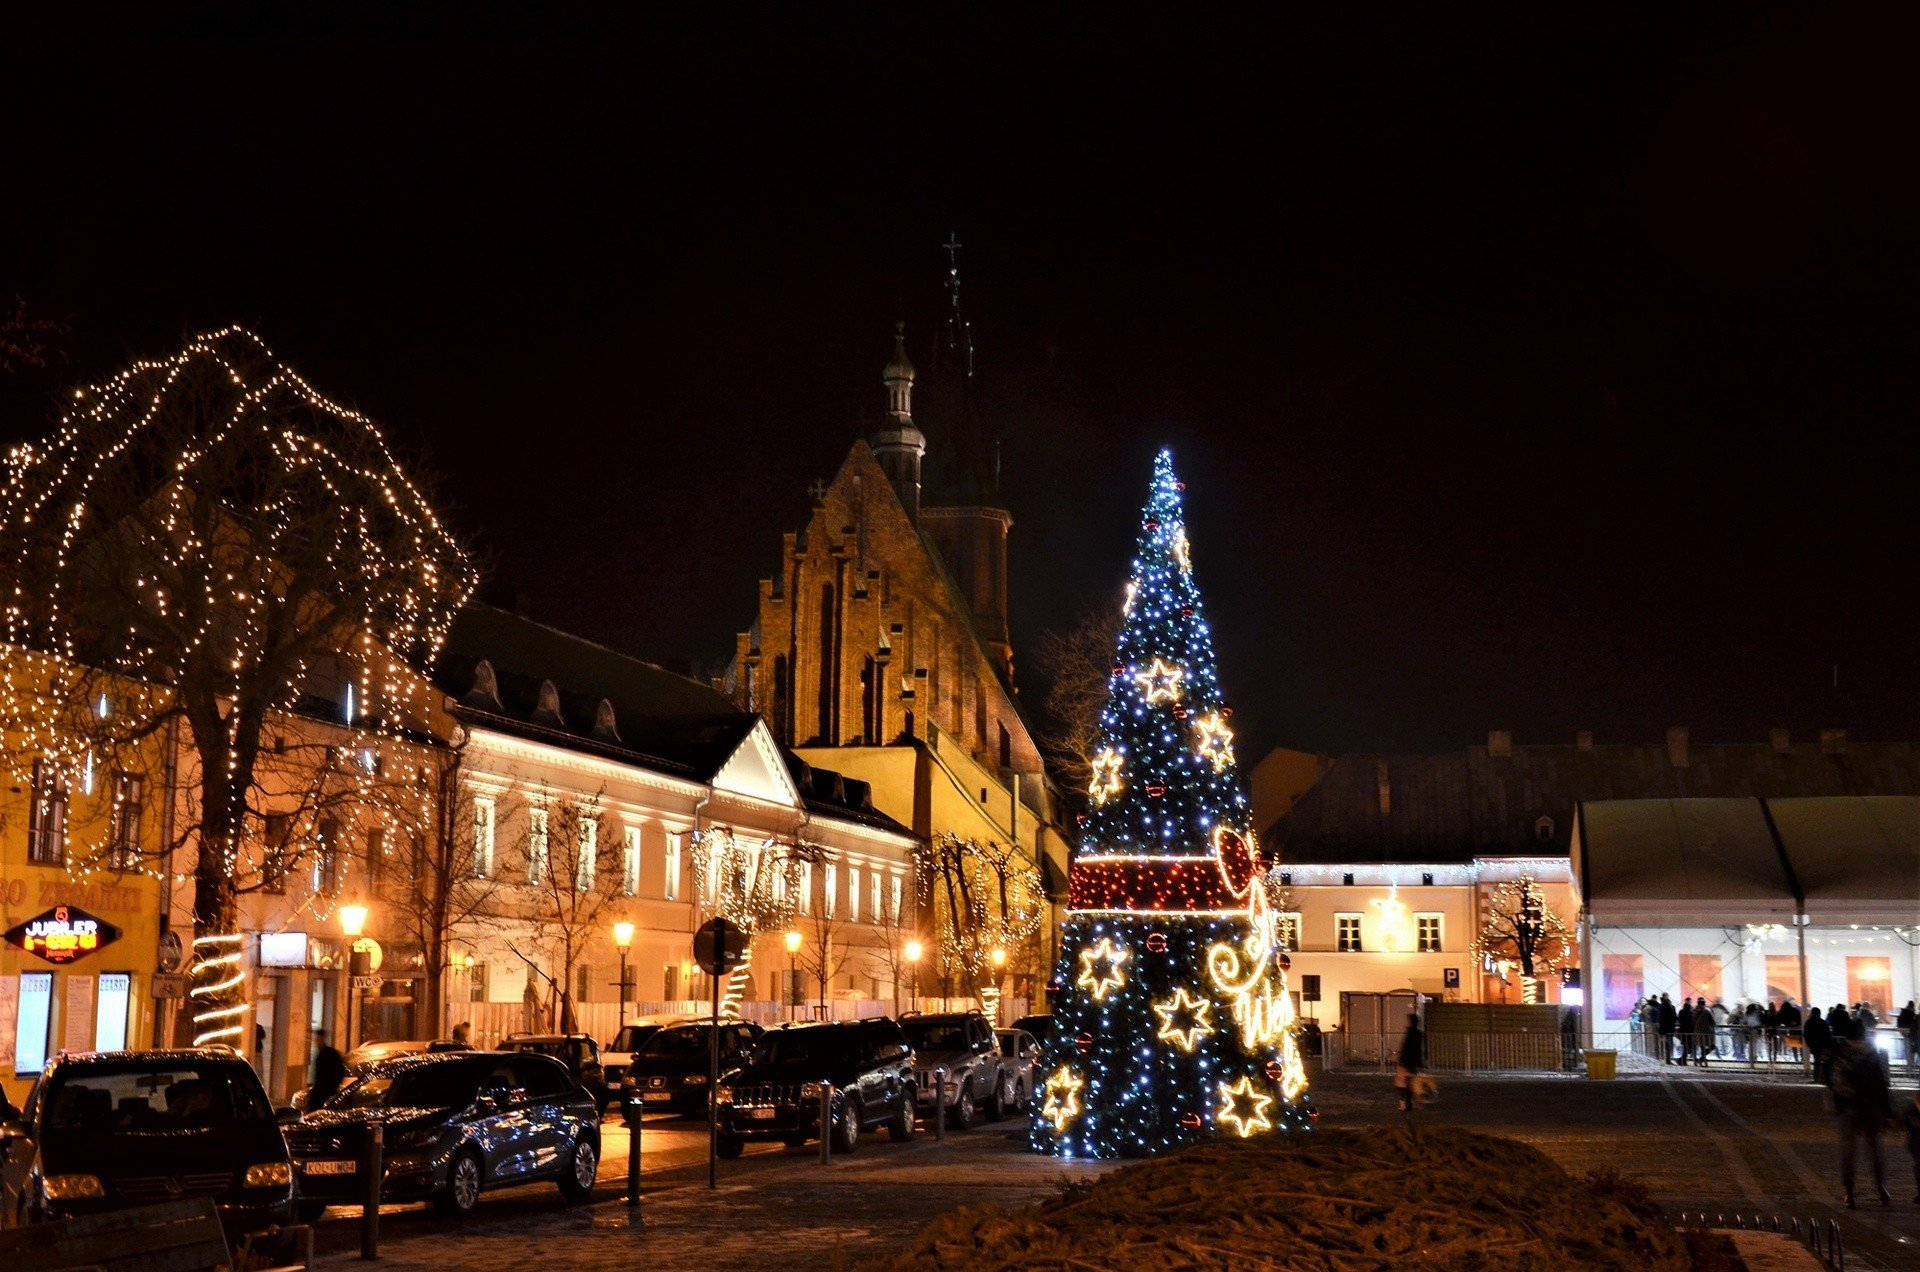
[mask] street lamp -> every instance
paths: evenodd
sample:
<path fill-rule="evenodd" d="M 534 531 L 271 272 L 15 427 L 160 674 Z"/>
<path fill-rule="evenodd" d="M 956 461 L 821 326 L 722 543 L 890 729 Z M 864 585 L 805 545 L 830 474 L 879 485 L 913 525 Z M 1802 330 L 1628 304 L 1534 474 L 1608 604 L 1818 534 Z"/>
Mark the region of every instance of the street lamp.
<path fill-rule="evenodd" d="M 912 994 L 913 1010 L 918 1012 L 918 969 L 925 950 L 918 939 L 910 939 L 905 944 L 903 952 L 905 958 L 912 970 Z"/>
<path fill-rule="evenodd" d="M 787 930 L 784 935 L 785 946 L 789 955 L 789 1015 L 790 1021 L 796 1017 L 799 1000 L 799 990 L 797 978 L 797 955 L 802 943 L 802 933 L 797 930 Z"/>
<path fill-rule="evenodd" d="M 619 952 L 619 973 L 620 1019 L 617 1023 L 622 1027 L 626 1023 L 627 1005 L 629 994 L 628 953 L 635 931 L 635 924 L 627 920 L 612 924 L 612 934 L 614 943 Z"/>
<path fill-rule="evenodd" d="M 338 917 L 343 935 L 346 939 L 348 954 L 346 969 L 348 983 L 346 1001 L 343 1005 L 347 1019 L 346 1040 L 349 1053 L 354 1049 L 360 994 L 357 984 L 363 962 L 370 962 L 370 957 L 357 949 L 369 915 L 369 907 L 363 904 L 355 903 L 338 907 Z"/>

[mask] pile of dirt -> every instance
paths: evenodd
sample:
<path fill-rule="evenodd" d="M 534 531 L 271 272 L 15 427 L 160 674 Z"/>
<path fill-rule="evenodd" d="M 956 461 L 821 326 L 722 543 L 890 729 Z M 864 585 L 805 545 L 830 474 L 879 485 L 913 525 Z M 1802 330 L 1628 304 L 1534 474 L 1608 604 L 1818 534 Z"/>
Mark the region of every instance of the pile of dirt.
<path fill-rule="evenodd" d="M 1201 1144 L 1117 1171 L 1034 1208 L 1013 1212 L 996 1207 L 970 1207 L 948 1214 L 926 1228 L 913 1245 L 872 1269 L 1117 1269 L 1146 1272 L 1183 1268 L 1264 1267 L 1352 1272 L 1379 1269 L 1631 1269 L 1635 1272 L 1687 1272 L 1693 1263 L 1680 1236 L 1638 1190 L 1612 1179 L 1574 1180 L 1543 1154 L 1521 1143 L 1451 1128 L 1430 1128 L 1413 1137 L 1405 1129 L 1327 1130 Z"/>

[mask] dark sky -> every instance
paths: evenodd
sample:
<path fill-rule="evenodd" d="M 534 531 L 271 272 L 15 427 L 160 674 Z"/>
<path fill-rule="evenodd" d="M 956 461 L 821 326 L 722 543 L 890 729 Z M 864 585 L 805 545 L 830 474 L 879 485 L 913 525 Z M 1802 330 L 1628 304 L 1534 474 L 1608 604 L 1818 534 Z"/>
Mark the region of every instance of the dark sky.
<path fill-rule="evenodd" d="M 1920 736 L 1913 569 L 1920 286 L 1912 37 L 1867 12 L 1682 6 L 1421 7 L 1252 26 L 1239 6 L 1173 19 L 1174 10 L 961 11 L 660 9 L 604 26 L 520 18 L 475 36 L 413 12 L 375 27 L 230 25 L 219 9 L 155 32 L 11 42 L 0 220 L 0 291 L 72 324 L 63 367 L 0 388 L 5 436 L 44 431 L 55 385 L 173 348 L 184 330 L 244 322 L 323 388 L 368 410 L 430 471 L 502 589 L 520 591 L 531 614 L 675 667 L 724 657 L 806 496 L 878 415 L 890 324 L 903 312 L 924 366 L 940 310 L 944 238 L 958 231 L 983 397 L 1003 437 L 1017 644 L 1111 596 L 1122 577 L 1154 447 L 1172 443 L 1188 485 L 1196 566 L 1246 741 L 1327 749 L 1462 746 L 1501 726 L 1525 740 L 1650 740 L 1676 722 L 1713 741 L 1839 725 L 1878 740 Z"/>

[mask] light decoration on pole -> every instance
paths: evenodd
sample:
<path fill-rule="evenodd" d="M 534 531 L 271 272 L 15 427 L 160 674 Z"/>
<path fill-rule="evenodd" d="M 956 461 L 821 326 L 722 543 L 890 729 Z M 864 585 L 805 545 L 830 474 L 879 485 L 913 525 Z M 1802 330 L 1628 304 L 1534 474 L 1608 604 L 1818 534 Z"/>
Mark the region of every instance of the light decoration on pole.
<path fill-rule="evenodd" d="M 741 929 L 748 937 L 742 958 L 731 973 L 720 1003 L 723 1017 L 736 1020 L 750 983 L 755 936 L 785 927 L 798 908 L 803 865 L 820 860 L 820 852 L 808 845 L 782 842 L 770 837 L 754 842 L 738 836 L 727 826 L 704 829 L 697 838 L 694 855 L 696 895 L 718 916 Z"/>
<path fill-rule="evenodd" d="M 176 838 L 195 843 L 192 1002 L 196 1038 L 223 1042 L 242 1031 L 244 973 L 236 896 L 298 866 L 264 853 L 249 812 L 288 799 L 294 856 L 313 845 L 320 808 L 380 808 L 427 823 L 429 794 L 387 782 L 360 759 L 417 737 L 437 701 L 417 671 L 432 662 L 477 579 L 471 562 L 399 464 L 372 421 L 321 394 L 246 330 L 229 328 L 194 338 L 170 358 L 136 363 L 110 380 L 78 389 L 51 437 L 11 448 L 0 493 L 0 656 L 0 729 L 10 740 L 0 764 L 25 772 L 36 757 L 74 774 L 91 762 L 110 771 L 156 773 L 156 747 L 175 747 L 179 790 L 153 793 L 189 813 Z M 154 874 L 157 854 L 130 865 L 108 836 L 98 845 L 73 845 L 67 870 L 80 880 L 105 871 Z M 289 725 L 325 756 L 291 781 L 264 735 Z M 348 692 L 354 705 L 344 717 L 310 705 Z M 335 898 L 317 892 L 302 903 L 321 913 Z"/>
<path fill-rule="evenodd" d="M 1138 1156 L 1217 1135 L 1307 1129 L 1314 1117 L 1299 1053 L 1278 918 L 1269 890 L 1272 864 L 1258 848 L 1232 744 L 1231 710 L 1220 691 L 1211 636 L 1192 574 L 1180 483 L 1165 451 L 1157 457 L 1133 563 L 1130 599 L 1114 655 L 1097 752 L 1124 758 L 1124 775 L 1097 766 L 1083 834 L 1071 863 L 1052 1026 L 1044 1046 L 1045 1098 L 1031 1121 L 1030 1142 L 1039 1151 L 1076 1158 Z"/>

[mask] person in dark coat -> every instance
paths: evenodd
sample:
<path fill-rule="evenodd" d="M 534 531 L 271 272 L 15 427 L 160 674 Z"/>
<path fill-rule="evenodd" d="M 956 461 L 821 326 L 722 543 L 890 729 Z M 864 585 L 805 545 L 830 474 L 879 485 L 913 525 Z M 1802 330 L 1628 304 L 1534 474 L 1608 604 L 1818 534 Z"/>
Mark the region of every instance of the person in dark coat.
<path fill-rule="evenodd" d="M 1663 1058 L 1667 1063 L 1673 1063 L 1672 1039 L 1677 1025 L 1677 1013 L 1667 994 L 1663 993 L 1659 999 L 1656 1018 L 1656 1027 L 1661 1043 Z"/>
<path fill-rule="evenodd" d="M 1395 1084 L 1398 1094 L 1400 1111 L 1409 1112 L 1415 1107 L 1417 1096 L 1417 1083 L 1424 1066 L 1424 1036 L 1418 1013 L 1410 1013 L 1408 1026 L 1400 1048 Z"/>
<path fill-rule="evenodd" d="M 1864 1028 L 1850 1022 L 1842 1041 L 1834 1047 L 1829 1081 L 1838 1121 L 1842 1181 L 1847 1207 L 1855 1208 L 1855 1169 L 1860 1141 L 1864 1137 L 1878 1195 L 1883 1206 L 1891 1205 L 1891 1195 L 1885 1185 L 1880 1136 L 1892 1115 L 1890 1081 L 1884 1057 L 1866 1042 Z"/>
<path fill-rule="evenodd" d="M 1920 1204 L 1920 1092 L 1914 1098 L 1903 1106 L 1898 1119 L 1905 1128 L 1907 1148 L 1914 1165 L 1916 1184 L 1915 1204 Z"/>
<path fill-rule="evenodd" d="M 1849 1013 L 1844 1005 L 1836 1003 L 1828 1012 L 1826 1017 L 1829 1028 L 1830 1034 L 1836 1043 L 1845 1038 L 1850 1017 Z"/>
<path fill-rule="evenodd" d="M 1693 1048 L 1693 1010 L 1691 1001 L 1683 996 L 1677 1015 L 1675 1031 L 1680 1054 L 1679 1061 L 1683 1065 L 1691 1061 Z"/>
<path fill-rule="evenodd" d="M 1909 1000 L 1896 1017 L 1896 1025 L 1905 1044 L 1907 1068 L 1912 1069 L 1920 1058 L 1915 1052 L 1920 1052 L 1920 1012 L 1916 1012 L 1915 1001 Z"/>
<path fill-rule="evenodd" d="M 1824 1017 L 1817 1010 L 1809 1012 L 1802 1031 L 1804 1043 L 1813 1066 L 1813 1079 L 1824 1086 L 1828 1079 L 1828 1065 L 1832 1040 L 1831 1033 Z"/>
<path fill-rule="evenodd" d="M 313 1035 L 315 1048 L 311 1071 L 312 1081 L 307 1093 L 305 1108 L 310 1111 L 319 1108 L 344 1085 L 347 1075 L 347 1067 L 341 1053 L 330 1045 L 324 1031 L 315 1031 Z"/>

